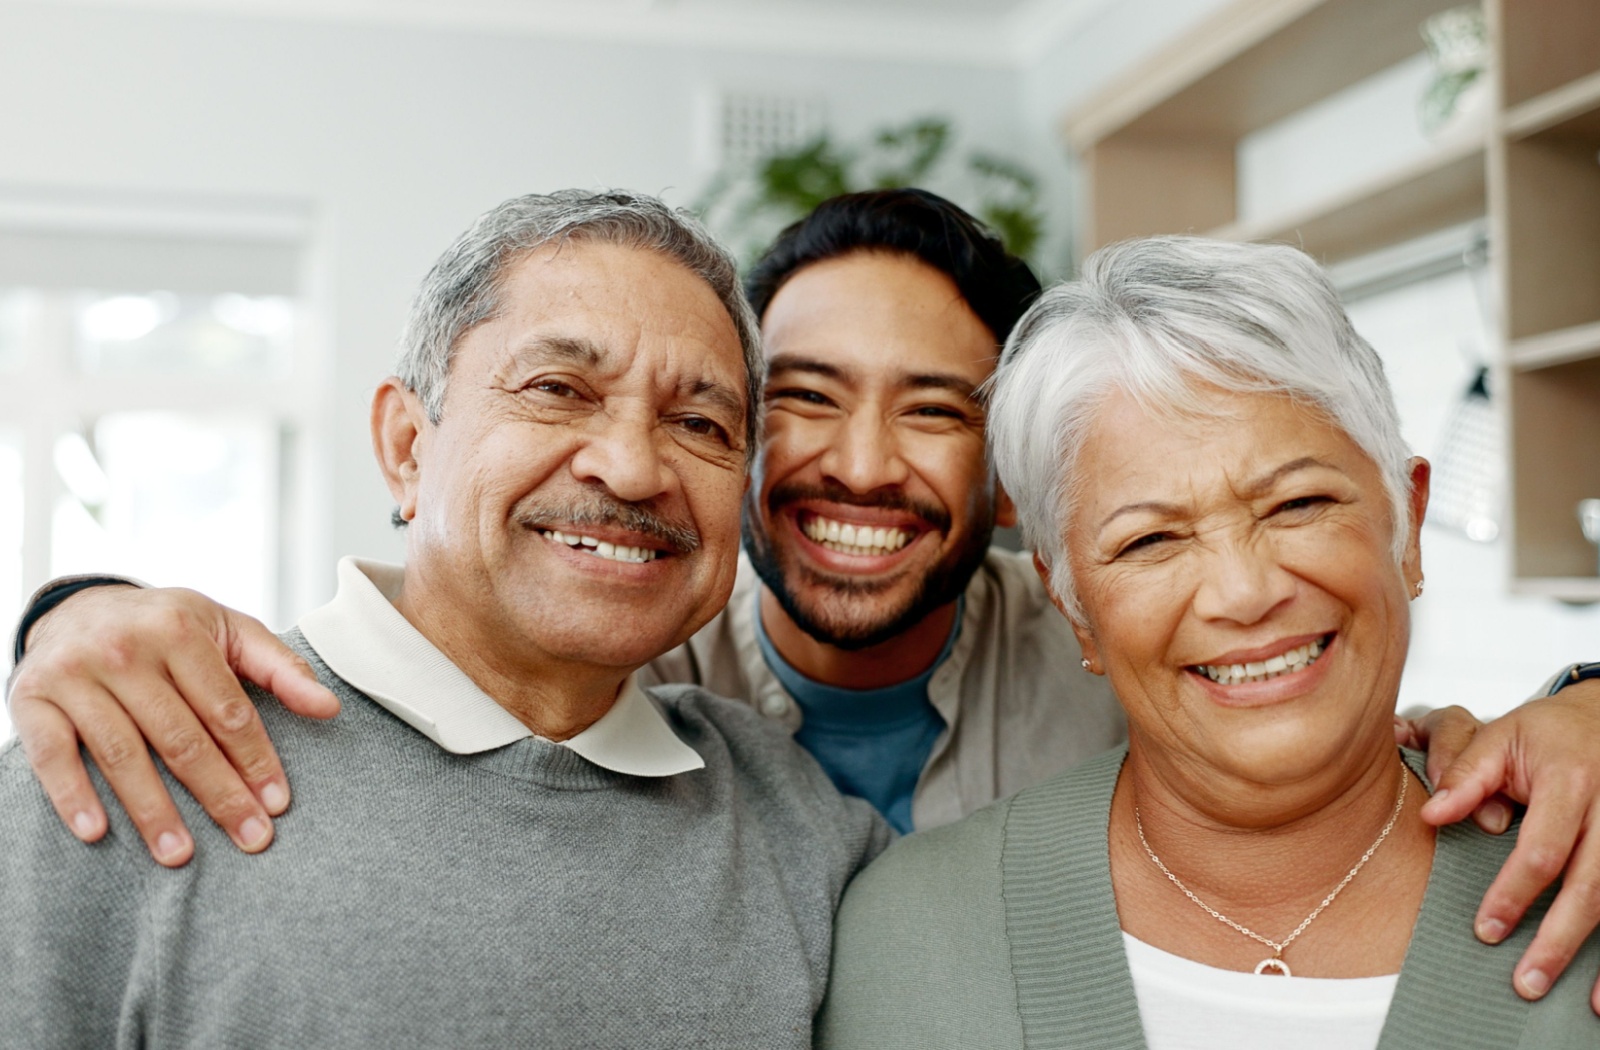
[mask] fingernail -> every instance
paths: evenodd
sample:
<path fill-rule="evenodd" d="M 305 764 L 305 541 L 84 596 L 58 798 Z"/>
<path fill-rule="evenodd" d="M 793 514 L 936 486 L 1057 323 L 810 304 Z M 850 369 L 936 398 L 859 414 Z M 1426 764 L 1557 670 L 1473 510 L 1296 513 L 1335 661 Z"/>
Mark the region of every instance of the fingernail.
<path fill-rule="evenodd" d="M 93 816 L 88 811 L 80 811 L 73 817 L 72 824 L 75 833 L 82 838 L 86 838 L 94 833 L 97 829 L 97 824 Z"/>
<path fill-rule="evenodd" d="M 1489 802 L 1483 808 L 1480 815 L 1482 822 L 1487 826 L 1487 830 L 1503 831 L 1509 825 L 1511 817 L 1510 811 L 1504 804 L 1496 802 Z"/>
<path fill-rule="evenodd" d="M 169 831 L 159 834 L 156 844 L 158 857 L 164 860 L 173 859 L 182 852 L 184 845 L 182 838 L 174 832 Z"/>
<path fill-rule="evenodd" d="M 1522 974 L 1520 980 L 1523 988 L 1529 995 L 1537 997 L 1542 996 L 1549 990 L 1550 981 L 1546 974 L 1536 969 L 1531 969 Z"/>
<path fill-rule="evenodd" d="M 261 794 L 261 800 L 266 809 L 273 815 L 281 814 L 288 806 L 288 794 L 284 787 L 275 782 L 270 782 L 263 787 Z"/>
<path fill-rule="evenodd" d="M 1506 937 L 1507 927 L 1505 923 L 1497 919 L 1487 919 L 1478 924 L 1477 931 L 1478 938 L 1487 944 L 1497 944 Z"/>
<path fill-rule="evenodd" d="M 1448 798 L 1451 794 L 1451 790 L 1447 788 L 1441 788 L 1434 793 L 1429 801 L 1433 803 L 1438 803 Z"/>
<path fill-rule="evenodd" d="M 263 844 L 269 836 L 269 828 L 263 821 L 255 817 L 249 817 L 241 825 L 239 831 L 239 838 L 241 843 L 248 848 L 254 848 Z"/>

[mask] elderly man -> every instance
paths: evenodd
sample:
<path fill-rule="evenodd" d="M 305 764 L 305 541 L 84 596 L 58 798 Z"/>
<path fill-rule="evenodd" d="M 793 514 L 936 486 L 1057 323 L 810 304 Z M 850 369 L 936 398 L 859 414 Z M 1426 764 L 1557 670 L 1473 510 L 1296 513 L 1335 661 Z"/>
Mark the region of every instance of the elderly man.
<path fill-rule="evenodd" d="M 644 197 L 565 193 L 510 201 L 481 218 L 435 265 L 414 302 L 398 375 L 379 386 L 371 411 L 375 453 L 408 531 L 404 570 L 345 560 L 334 602 L 308 615 L 285 640 L 344 705 L 336 723 L 305 722 L 264 704 L 263 715 L 295 768 L 303 812 L 282 824 L 278 848 L 258 861 L 212 842 L 179 871 L 153 864 L 120 816 L 94 851 L 68 845 L 16 746 L 0 757 L 0 1033 L 14 1046 L 804 1046 L 827 974 L 830 920 L 843 885 L 885 843 L 890 831 L 865 803 L 839 797 L 818 766 L 751 709 L 685 686 L 645 693 L 630 678 L 637 667 L 686 640 L 724 605 L 731 585 L 763 361 L 731 260 L 691 221 Z"/>
<path fill-rule="evenodd" d="M 645 681 L 694 683 L 743 700 L 792 731 L 844 791 L 867 798 L 902 831 L 945 824 L 1121 741 L 1123 716 L 1102 681 L 1080 667 L 1081 651 L 1023 555 L 988 547 L 994 527 L 1011 521 L 1011 507 L 984 458 L 984 404 L 974 394 L 991 374 L 997 350 L 1040 287 L 1029 269 L 961 208 L 921 190 L 892 190 L 837 197 L 783 233 L 753 269 L 746 284 L 761 319 L 769 366 L 766 438 L 744 515 L 746 559 L 727 608 L 686 644 L 647 665 Z M 184 829 L 158 780 L 142 766 L 141 728 L 180 774 L 242 848 L 261 849 L 270 841 L 269 816 L 287 805 L 287 782 L 227 667 L 270 686 L 299 711 L 319 714 L 330 706 L 280 659 L 284 653 L 262 626 L 187 593 L 100 588 L 51 615 L 35 633 L 16 721 L 64 818 L 91 839 L 104 822 L 72 745 L 75 723 L 93 753 L 131 756 L 111 777 L 154 849 L 175 864 L 191 855 Z M 1547 816 L 1523 829 L 1543 843 L 1520 854 L 1480 918 L 1507 929 L 1549 877 L 1534 857 L 1569 853 L 1595 790 L 1582 781 L 1600 725 L 1599 683 L 1583 683 L 1557 705 L 1525 709 L 1493 727 L 1443 783 L 1457 787 L 1455 800 L 1434 810 L 1439 819 L 1459 819 L 1500 782 L 1502 754 L 1522 756 L 1513 781 L 1548 784 L 1536 809 Z M 1579 905 L 1535 944 L 1529 963 L 1558 969 L 1600 914 Z M 1436 749 L 1436 773 L 1477 724 L 1462 716 Z M 1600 853 L 1590 850 L 1568 881 L 1600 881 Z M 131 709 L 132 722 L 109 702 L 112 696 Z M 71 624 L 70 645 L 55 628 Z"/>

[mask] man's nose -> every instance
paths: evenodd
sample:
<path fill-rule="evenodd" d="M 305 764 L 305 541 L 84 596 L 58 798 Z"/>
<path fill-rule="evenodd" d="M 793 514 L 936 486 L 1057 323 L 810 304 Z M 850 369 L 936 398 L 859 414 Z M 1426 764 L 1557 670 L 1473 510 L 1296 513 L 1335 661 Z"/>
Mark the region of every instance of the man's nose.
<path fill-rule="evenodd" d="M 1293 597 L 1296 587 L 1295 576 L 1282 565 L 1271 543 L 1257 537 L 1244 537 L 1222 543 L 1203 552 L 1197 560 L 1197 571 L 1200 575 L 1195 590 L 1194 606 L 1197 614 L 1208 620 L 1222 620 L 1245 625 L 1258 623 Z"/>
<path fill-rule="evenodd" d="M 819 462 L 821 471 L 855 493 L 866 493 L 882 487 L 904 484 L 910 474 L 890 422 L 875 413 L 858 413 L 851 415 L 833 436 L 833 440 Z"/>
<path fill-rule="evenodd" d="M 654 419 L 624 418 L 607 414 L 596 419 L 570 461 L 570 470 L 578 481 L 599 483 L 620 500 L 631 502 L 642 502 L 661 495 L 671 487 L 674 476 L 659 448 L 660 432 Z"/>

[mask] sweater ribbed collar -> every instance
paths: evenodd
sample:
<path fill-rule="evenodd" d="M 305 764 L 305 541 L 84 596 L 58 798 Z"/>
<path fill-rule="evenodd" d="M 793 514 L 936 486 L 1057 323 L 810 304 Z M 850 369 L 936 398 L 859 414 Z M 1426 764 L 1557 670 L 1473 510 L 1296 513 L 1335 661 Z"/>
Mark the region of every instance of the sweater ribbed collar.
<path fill-rule="evenodd" d="M 305 615 L 297 625 L 307 641 L 334 673 L 450 753 L 475 755 L 536 735 L 481 689 L 393 607 L 403 580 L 403 567 L 346 556 L 338 564 L 338 593 L 330 603 Z M 584 731 L 559 743 L 598 767 L 633 776 L 666 777 L 705 767 L 702 757 L 676 736 L 660 711 L 630 675 L 609 711 Z"/>

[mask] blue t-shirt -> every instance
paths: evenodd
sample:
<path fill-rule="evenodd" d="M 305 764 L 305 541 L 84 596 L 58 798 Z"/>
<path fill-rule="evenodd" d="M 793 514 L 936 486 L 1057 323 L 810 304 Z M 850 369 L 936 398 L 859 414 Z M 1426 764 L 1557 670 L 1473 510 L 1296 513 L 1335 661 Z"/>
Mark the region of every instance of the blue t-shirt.
<path fill-rule="evenodd" d="M 917 782 L 945 722 L 928 699 L 928 685 L 935 671 L 948 657 L 959 634 L 964 602 L 961 598 L 950 635 L 937 659 L 926 671 L 912 679 L 883 688 L 864 690 L 837 688 L 806 677 L 783 659 L 765 632 L 758 609 L 755 618 L 757 640 L 766 663 L 803 712 L 804 723 L 794 739 L 817 759 L 841 792 L 868 800 L 901 834 L 912 831 L 912 801 Z"/>

